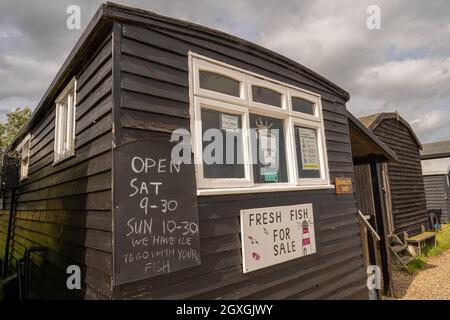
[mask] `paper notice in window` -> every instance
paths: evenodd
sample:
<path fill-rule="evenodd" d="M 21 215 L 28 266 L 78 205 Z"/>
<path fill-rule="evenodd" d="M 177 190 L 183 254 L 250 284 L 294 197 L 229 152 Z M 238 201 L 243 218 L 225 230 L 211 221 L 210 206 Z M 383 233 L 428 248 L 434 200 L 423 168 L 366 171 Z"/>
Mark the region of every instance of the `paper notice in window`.
<path fill-rule="evenodd" d="M 316 135 L 316 131 L 312 129 L 302 128 L 298 128 L 299 132 L 301 153 L 302 165 L 303 170 L 320 170 L 320 165 L 318 147 L 317 139 Z"/>
<path fill-rule="evenodd" d="M 226 114 L 221 114 L 221 129 L 225 131 L 237 131 L 239 128 L 239 116 L 228 115 Z"/>

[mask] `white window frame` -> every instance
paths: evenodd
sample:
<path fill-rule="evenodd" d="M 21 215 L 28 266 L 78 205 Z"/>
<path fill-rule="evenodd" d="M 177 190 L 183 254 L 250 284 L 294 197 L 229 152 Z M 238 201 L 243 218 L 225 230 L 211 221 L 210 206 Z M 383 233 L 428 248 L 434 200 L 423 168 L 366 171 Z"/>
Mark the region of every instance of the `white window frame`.
<path fill-rule="evenodd" d="M 270 112 L 277 110 L 281 113 L 287 112 L 287 88 L 276 84 L 272 82 L 261 79 L 251 76 L 247 76 L 247 81 L 249 97 L 249 102 L 250 106 L 257 110 L 266 110 Z M 257 86 L 261 87 L 277 92 L 281 95 L 281 107 L 271 105 L 259 102 L 253 101 L 252 86 Z"/>
<path fill-rule="evenodd" d="M 295 166 L 295 180 L 297 185 L 321 185 L 329 183 L 327 174 L 328 170 L 328 164 L 326 160 L 326 144 L 324 134 L 323 126 L 320 122 L 306 120 L 297 118 L 290 118 L 293 138 L 294 139 L 290 141 L 294 143 L 292 147 L 294 156 L 297 162 Z M 295 126 L 298 126 L 306 128 L 315 130 L 318 147 L 319 158 L 320 172 L 320 178 L 300 178 L 299 175 L 298 161 L 297 159 L 301 156 L 297 154 L 297 144 L 301 142 L 295 140 Z"/>
<path fill-rule="evenodd" d="M 54 153 L 54 164 L 56 164 L 75 155 L 75 139 L 76 117 L 76 86 L 77 82 L 75 78 L 73 78 L 61 93 L 55 101 L 56 114 L 55 119 L 55 130 Z M 67 103 L 67 107 L 66 118 L 61 116 L 63 105 L 63 103 Z M 67 139 L 63 141 L 64 132 Z"/>
<path fill-rule="evenodd" d="M 312 95 L 306 93 L 301 91 L 289 88 L 288 91 L 288 103 L 290 107 L 291 105 L 290 114 L 294 117 L 313 121 L 317 121 L 321 122 L 322 116 L 322 110 L 320 101 L 319 97 Z M 312 115 L 296 111 L 293 110 L 292 101 L 292 97 L 300 98 L 310 102 L 314 104 L 314 115 Z"/>
<path fill-rule="evenodd" d="M 280 82 L 200 55 L 189 51 L 189 77 L 191 128 L 191 136 L 195 160 L 198 195 L 212 195 L 283 191 L 327 189 L 333 189 L 336 187 L 330 183 L 326 143 L 321 101 L 321 96 L 315 93 Z M 201 108 L 207 108 L 222 112 L 242 115 L 242 128 L 244 135 L 244 147 L 245 179 L 204 179 L 203 174 L 203 137 L 201 121 Z M 252 149 L 249 131 L 251 126 L 249 122 L 250 114 L 254 114 L 281 119 L 283 120 L 286 155 L 285 159 L 287 168 L 288 182 L 270 183 L 254 183 L 252 162 L 246 162 L 252 159 Z M 315 129 L 317 134 L 317 139 L 319 151 L 321 178 L 300 179 L 298 173 L 294 125 Z M 199 88 L 199 69 L 225 75 L 241 82 L 241 98 Z M 252 85 L 264 87 L 279 92 L 282 98 L 282 108 L 261 103 L 252 101 Z M 313 102 L 315 107 L 315 115 L 293 111 L 291 97 L 295 96 Z"/>
<path fill-rule="evenodd" d="M 194 100 L 195 110 L 195 118 L 197 122 L 197 126 L 195 126 L 195 136 L 203 137 L 201 121 L 201 108 L 233 114 L 241 116 L 242 130 L 243 137 L 242 138 L 244 154 L 244 166 L 245 178 L 204 178 L 203 172 L 203 145 L 202 140 L 198 141 L 197 138 L 193 140 L 195 162 L 196 164 L 196 174 L 199 188 L 241 187 L 249 187 L 253 185 L 253 177 L 251 167 L 251 156 L 249 144 L 249 118 L 248 110 L 242 107 L 226 103 L 200 97 L 196 97 Z"/>
<path fill-rule="evenodd" d="M 20 181 L 26 180 L 28 177 L 30 158 L 31 140 L 31 136 L 32 135 L 28 134 L 17 147 L 16 150 L 17 153 L 20 157 Z M 24 147 L 27 146 L 26 151 L 26 153 L 24 153 Z"/>
<path fill-rule="evenodd" d="M 242 73 L 236 72 L 231 69 L 222 67 L 218 65 L 205 61 L 205 60 L 196 59 L 193 61 L 194 79 L 194 91 L 197 96 L 206 97 L 226 102 L 232 103 L 243 104 L 247 104 L 248 98 L 246 83 L 246 77 Z M 214 73 L 228 77 L 237 81 L 240 83 L 240 97 L 237 97 L 221 93 L 206 89 L 201 88 L 200 85 L 199 71 L 206 71 Z"/>

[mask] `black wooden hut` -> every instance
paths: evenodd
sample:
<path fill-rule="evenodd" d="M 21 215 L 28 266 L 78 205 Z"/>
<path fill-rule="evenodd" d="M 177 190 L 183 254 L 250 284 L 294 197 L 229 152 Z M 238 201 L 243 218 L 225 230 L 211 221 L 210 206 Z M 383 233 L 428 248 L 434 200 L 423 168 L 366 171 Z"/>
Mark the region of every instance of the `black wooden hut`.
<path fill-rule="evenodd" d="M 423 180 L 420 153 L 422 146 L 418 138 L 409 123 L 401 117 L 397 112 L 392 113 L 380 113 L 360 118 L 361 121 L 378 137 L 395 152 L 398 157 L 398 161 L 386 164 L 386 178 L 388 182 L 386 190 L 386 198 L 391 205 L 388 209 L 388 215 L 392 216 L 392 222 L 390 227 L 389 233 L 403 237 L 403 233 L 407 232 L 409 236 L 413 236 L 422 232 L 422 226 L 429 229 L 429 221 L 427 211 L 424 184 Z"/>
<path fill-rule="evenodd" d="M 338 299 L 367 298 L 366 276 L 354 194 L 337 194 L 333 183 L 336 177 L 353 178 L 354 168 L 346 104 L 349 94 L 321 76 L 293 61 L 254 44 L 215 30 L 137 9 L 106 3 L 101 6 L 70 54 L 36 108 L 31 119 L 20 132 L 6 154 L 2 171 L 11 173 L 11 159 L 17 159 L 20 169 L 17 185 L 11 177 L 2 189 L 3 207 L 0 217 L 0 247 L 6 275 L 14 272 L 20 261 L 29 265 L 29 294 L 41 298 L 129 299 L 221 298 L 226 299 L 315 299 Z M 202 162 L 202 153 L 207 151 L 200 136 L 208 129 L 229 133 L 257 131 L 259 141 L 272 141 L 271 129 L 279 134 L 279 147 L 274 151 L 280 160 L 275 167 L 248 162 L 228 164 Z M 180 142 L 185 136 L 197 162 L 195 167 L 170 162 L 176 139 L 173 134 L 177 128 Z M 69 266 L 81 268 L 81 289 L 67 290 L 67 271 Z M 414 218 L 413 227 L 422 222 L 421 213 L 398 216 L 398 228 L 406 228 L 405 222 Z M 246 159 L 252 158 L 250 133 L 240 141 Z M 358 147 L 358 155 L 386 154 L 373 138 L 368 145 L 376 145 L 369 153 Z M 272 245 L 266 237 L 269 231 L 284 241 Z M 359 141 L 364 138 L 364 130 L 355 130 Z M 290 240 L 287 229 L 299 236 Z"/>
<path fill-rule="evenodd" d="M 450 141 L 441 141 L 422 145 L 424 146 L 423 151 L 421 152 L 423 175 L 424 180 L 427 204 L 427 209 L 435 212 L 442 223 L 448 223 L 450 220 L 450 201 L 449 197 L 450 193 Z"/>

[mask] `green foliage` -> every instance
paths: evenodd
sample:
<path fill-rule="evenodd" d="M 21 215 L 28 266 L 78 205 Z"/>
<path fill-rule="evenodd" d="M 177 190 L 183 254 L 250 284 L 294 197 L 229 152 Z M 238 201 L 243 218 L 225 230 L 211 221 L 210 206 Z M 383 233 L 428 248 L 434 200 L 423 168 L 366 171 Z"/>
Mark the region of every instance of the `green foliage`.
<path fill-rule="evenodd" d="M 4 151 L 12 141 L 18 132 L 30 117 L 31 115 L 31 109 L 27 107 L 23 108 L 17 108 L 7 114 L 7 118 L 6 122 L 0 124 L 0 152 Z"/>
<path fill-rule="evenodd" d="M 436 239 L 437 245 L 433 247 L 434 246 L 427 246 L 422 249 L 423 257 L 417 257 L 407 265 L 407 271 L 412 274 L 420 270 L 426 269 L 427 265 L 426 258 L 429 257 L 437 256 L 450 249 L 450 225 L 443 225 L 441 230 L 436 233 Z"/>
<path fill-rule="evenodd" d="M 443 225 L 441 230 L 437 233 L 436 238 L 437 246 L 433 247 L 428 250 L 427 251 L 427 256 L 435 256 L 439 255 L 450 248 L 450 225 Z"/>
<path fill-rule="evenodd" d="M 426 269 L 427 264 L 425 260 L 423 258 L 419 257 L 415 257 L 414 260 L 407 264 L 407 271 L 411 274 L 412 274 L 420 270 L 422 270 Z"/>

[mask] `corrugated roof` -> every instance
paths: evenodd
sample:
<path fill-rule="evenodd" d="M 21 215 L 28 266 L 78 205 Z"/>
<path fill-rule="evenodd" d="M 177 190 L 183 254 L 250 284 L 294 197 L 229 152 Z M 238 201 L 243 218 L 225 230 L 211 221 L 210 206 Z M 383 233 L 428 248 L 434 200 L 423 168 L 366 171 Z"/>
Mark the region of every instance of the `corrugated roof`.
<path fill-rule="evenodd" d="M 423 174 L 424 176 L 437 175 L 448 175 L 450 171 L 450 157 L 446 158 L 432 159 L 422 160 L 422 168 Z"/>
<path fill-rule="evenodd" d="M 422 159 L 428 159 L 439 158 L 450 157 L 450 140 L 446 140 L 448 141 L 441 141 L 432 143 L 424 144 L 423 146 L 423 150 L 421 154 Z"/>

